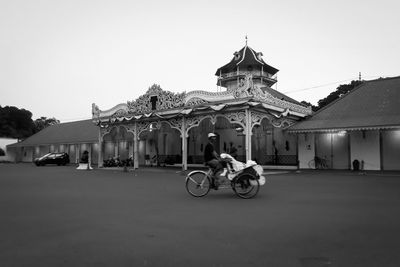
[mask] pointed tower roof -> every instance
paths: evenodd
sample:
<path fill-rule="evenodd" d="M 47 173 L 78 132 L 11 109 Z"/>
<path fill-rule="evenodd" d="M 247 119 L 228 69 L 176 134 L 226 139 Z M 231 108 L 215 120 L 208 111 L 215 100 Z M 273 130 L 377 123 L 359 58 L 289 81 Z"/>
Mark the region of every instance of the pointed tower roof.
<path fill-rule="evenodd" d="M 276 74 L 279 70 L 271 66 L 264 62 L 262 58 L 263 54 L 261 52 L 257 52 L 250 47 L 246 44 L 239 52 L 235 52 L 232 60 L 227 64 L 221 67 L 216 71 L 215 75 L 218 76 L 221 74 L 228 73 L 236 70 L 238 66 L 244 68 L 248 68 L 249 66 L 261 68 L 261 65 L 264 71 L 272 75 Z"/>

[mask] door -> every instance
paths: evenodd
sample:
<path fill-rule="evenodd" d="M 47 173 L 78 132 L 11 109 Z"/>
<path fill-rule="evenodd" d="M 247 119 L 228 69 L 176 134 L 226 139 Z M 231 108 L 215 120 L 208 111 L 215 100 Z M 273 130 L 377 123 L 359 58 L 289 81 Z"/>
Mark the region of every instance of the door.
<path fill-rule="evenodd" d="M 335 169 L 350 169 L 350 158 L 349 139 L 348 134 L 343 132 L 337 133 L 321 133 L 316 135 L 315 146 L 316 152 L 316 156 L 320 158 L 325 159 L 327 164 L 328 168 Z"/>
<path fill-rule="evenodd" d="M 350 163 L 349 142 L 349 135 L 346 133 L 337 133 L 333 134 L 332 135 L 332 168 L 335 169 L 350 169 Z"/>
<path fill-rule="evenodd" d="M 382 170 L 400 170 L 400 130 L 387 130 L 381 132 L 381 152 L 382 160 L 381 158 L 382 166 Z"/>

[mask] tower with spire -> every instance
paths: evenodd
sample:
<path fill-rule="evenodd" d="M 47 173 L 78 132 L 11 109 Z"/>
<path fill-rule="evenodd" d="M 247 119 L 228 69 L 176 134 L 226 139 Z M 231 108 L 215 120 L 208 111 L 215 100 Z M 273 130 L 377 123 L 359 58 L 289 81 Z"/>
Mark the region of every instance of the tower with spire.
<path fill-rule="evenodd" d="M 244 79 L 246 75 L 251 75 L 253 80 L 253 84 L 261 88 L 266 87 L 270 87 L 277 82 L 276 74 L 279 70 L 264 62 L 262 58 L 263 54 L 261 52 L 257 52 L 247 45 L 247 35 L 246 38 L 246 44 L 242 49 L 234 53 L 233 59 L 225 65 L 217 69 L 215 75 L 218 76 L 218 80 L 217 85 L 227 88 L 227 91 L 232 91 L 236 89 L 240 86 L 242 79 Z"/>

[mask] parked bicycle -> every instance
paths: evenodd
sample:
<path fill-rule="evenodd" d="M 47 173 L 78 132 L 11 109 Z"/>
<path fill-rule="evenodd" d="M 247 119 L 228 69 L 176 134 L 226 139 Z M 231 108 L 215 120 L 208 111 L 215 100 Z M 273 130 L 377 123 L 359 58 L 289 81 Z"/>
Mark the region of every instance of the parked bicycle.
<path fill-rule="evenodd" d="M 328 160 L 325 158 L 318 157 L 316 156 L 315 158 L 311 160 L 308 164 L 311 169 L 328 169 Z"/>
<path fill-rule="evenodd" d="M 218 178 L 219 182 L 218 189 L 232 189 L 236 195 L 242 198 L 247 199 L 255 197 L 258 194 L 260 186 L 265 183 L 265 178 L 262 174 L 263 170 L 260 165 L 253 164 L 250 166 L 238 170 L 233 168 L 231 164 L 227 164 L 227 171 L 225 175 Z M 202 197 L 208 194 L 210 190 L 215 188 L 211 186 L 213 178 L 215 179 L 213 170 L 209 169 L 208 171 L 196 170 L 189 173 L 186 178 L 185 187 L 189 194 L 195 197 Z M 221 154 L 222 157 L 228 154 Z M 235 159 L 231 158 L 230 162 Z"/>

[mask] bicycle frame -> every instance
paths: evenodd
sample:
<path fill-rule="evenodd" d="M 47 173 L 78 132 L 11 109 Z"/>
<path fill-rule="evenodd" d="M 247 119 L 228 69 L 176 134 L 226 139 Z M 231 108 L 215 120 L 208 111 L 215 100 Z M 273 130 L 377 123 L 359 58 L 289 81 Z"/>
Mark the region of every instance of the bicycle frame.
<path fill-rule="evenodd" d="M 218 189 L 228 189 L 232 189 L 236 195 L 242 198 L 251 198 L 258 194 L 260 184 L 258 180 L 259 176 L 257 173 L 253 174 L 251 172 L 242 170 L 243 171 L 235 172 L 231 169 L 227 169 L 230 171 L 224 176 L 220 176 L 223 181 L 219 181 Z M 216 179 L 212 169 L 207 170 L 209 171 L 196 170 L 189 173 L 186 178 L 185 185 L 186 189 L 191 196 L 198 197 L 202 197 L 208 194 L 211 189 L 217 189 L 212 187 L 211 188 L 212 179 Z M 253 172 L 257 172 L 254 169 Z"/>

